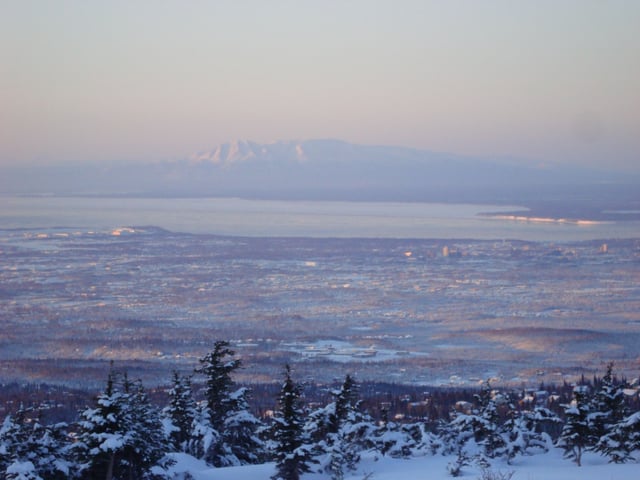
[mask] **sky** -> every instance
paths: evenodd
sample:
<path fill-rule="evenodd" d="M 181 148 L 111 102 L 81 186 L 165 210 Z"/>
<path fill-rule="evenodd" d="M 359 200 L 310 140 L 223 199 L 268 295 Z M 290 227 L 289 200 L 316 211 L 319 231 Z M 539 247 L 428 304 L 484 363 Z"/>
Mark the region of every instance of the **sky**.
<path fill-rule="evenodd" d="M 431 1 L 427 0 L 224 0 L 198 1 L 0 0 L 0 166 L 90 161 L 146 161 L 179 158 L 237 138 L 263 142 L 294 139 L 335 138 L 357 143 L 407 146 L 476 156 L 521 158 L 543 163 L 568 163 L 640 172 L 640 0 Z"/>

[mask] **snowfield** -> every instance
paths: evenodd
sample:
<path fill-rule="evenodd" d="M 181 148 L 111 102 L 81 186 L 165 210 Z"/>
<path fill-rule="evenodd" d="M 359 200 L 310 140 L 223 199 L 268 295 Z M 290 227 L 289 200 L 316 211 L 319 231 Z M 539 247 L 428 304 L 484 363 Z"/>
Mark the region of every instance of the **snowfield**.
<path fill-rule="evenodd" d="M 640 478 L 640 464 L 633 462 L 622 464 L 609 464 L 603 456 L 585 452 L 582 466 L 578 467 L 572 461 L 562 458 L 562 450 L 554 449 L 547 454 L 519 457 L 510 465 L 503 461 L 495 460 L 490 470 L 496 475 L 493 480 L 499 480 L 501 474 L 513 473 L 512 480 L 634 480 Z M 356 471 L 345 475 L 345 480 L 410 480 L 417 479 L 440 480 L 449 480 L 453 478 L 482 479 L 482 469 L 476 466 L 464 467 L 460 477 L 452 477 L 447 470 L 447 464 L 455 458 L 439 455 L 398 459 L 371 455 L 364 456 Z M 211 468 L 203 462 L 185 454 L 170 454 L 177 463 L 169 470 L 178 479 L 182 479 L 187 472 L 195 480 L 268 480 L 275 472 L 275 465 L 271 463 L 238 467 Z M 301 480 L 318 480 L 331 478 L 328 474 L 304 474 Z"/>

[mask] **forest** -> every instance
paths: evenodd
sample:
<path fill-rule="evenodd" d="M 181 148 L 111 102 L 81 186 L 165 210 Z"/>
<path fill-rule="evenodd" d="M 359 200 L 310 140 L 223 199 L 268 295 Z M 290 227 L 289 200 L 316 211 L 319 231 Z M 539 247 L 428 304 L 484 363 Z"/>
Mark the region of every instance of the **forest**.
<path fill-rule="evenodd" d="M 191 376 L 175 372 L 162 400 L 112 364 L 103 391 L 91 400 L 77 394 L 72 402 L 80 406 L 76 417 L 65 421 L 47 421 L 47 402 L 21 403 L 4 417 L 0 430 L 0 477 L 13 480 L 102 479 L 108 480 L 155 479 L 188 480 L 188 473 L 178 477 L 171 473 L 172 453 L 180 452 L 201 460 L 214 467 L 275 463 L 274 480 L 293 480 L 308 472 L 320 472 L 332 479 L 343 479 L 348 472 L 353 471 L 364 453 L 401 458 L 443 454 L 452 459 L 446 469 L 453 478 L 460 475 L 463 467 L 470 464 L 490 466 L 497 458 L 509 463 L 519 456 L 540 454 L 556 448 L 579 467 L 584 453 L 594 451 L 614 463 L 637 462 L 640 458 L 640 409 L 637 386 L 615 376 L 613 363 L 608 364 L 603 376 L 567 385 L 501 392 L 486 381 L 476 390 L 441 391 L 397 388 L 394 392 L 373 391 L 347 374 L 341 384 L 321 387 L 299 383 L 289 365 L 283 367 L 281 384 L 269 391 L 274 397 L 270 403 L 263 398 L 257 407 L 252 404 L 253 390 L 233 380 L 243 363 L 226 341 L 216 341 L 212 350 L 200 359 Z M 30 393 L 38 398 L 38 388 Z"/>

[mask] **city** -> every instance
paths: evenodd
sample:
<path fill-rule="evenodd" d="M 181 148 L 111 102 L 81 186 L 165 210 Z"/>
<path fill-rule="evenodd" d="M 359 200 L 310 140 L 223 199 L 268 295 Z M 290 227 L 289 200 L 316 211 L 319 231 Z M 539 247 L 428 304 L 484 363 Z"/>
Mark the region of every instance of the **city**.
<path fill-rule="evenodd" d="M 627 239 L 554 244 L 514 241 L 376 239 L 261 238 L 182 234 L 151 227 L 125 227 L 107 231 L 84 231 L 61 228 L 42 230 L 5 230 L 0 232 L 0 319 L 2 323 L 0 370 L 1 381 L 42 382 L 101 387 L 111 359 L 151 386 L 167 383 L 172 368 L 189 372 L 216 340 L 229 339 L 244 364 L 238 379 L 251 383 L 274 382 L 286 362 L 293 363 L 300 376 L 322 382 L 341 378 L 347 371 L 361 380 L 379 380 L 408 384 L 443 386 L 472 386 L 488 379 L 506 385 L 534 385 L 540 382 L 557 383 L 595 374 L 613 360 L 619 373 L 634 379 L 640 372 L 640 240 Z"/>

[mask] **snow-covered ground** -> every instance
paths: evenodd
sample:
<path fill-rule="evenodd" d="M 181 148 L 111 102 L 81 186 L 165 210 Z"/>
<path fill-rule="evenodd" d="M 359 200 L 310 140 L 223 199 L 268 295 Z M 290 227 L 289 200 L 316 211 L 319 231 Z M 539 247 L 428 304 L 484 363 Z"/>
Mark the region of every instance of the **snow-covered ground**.
<path fill-rule="evenodd" d="M 574 463 L 562 457 L 562 451 L 555 449 L 546 454 L 516 458 L 511 466 L 502 461 L 494 461 L 491 471 L 495 474 L 494 480 L 500 479 L 500 473 L 505 474 L 513 472 L 512 480 L 633 480 L 640 478 L 640 467 L 639 463 L 609 464 L 605 458 L 588 452 L 583 457 L 583 465 L 579 467 Z M 447 465 L 455 458 L 438 455 L 403 459 L 381 457 L 377 460 L 372 456 L 363 458 L 355 472 L 345 475 L 345 480 L 410 480 L 417 479 L 440 480 L 450 480 L 454 478 L 447 472 Z M 203 462 L 183 454 L 175 454 L 176 464 L 171 469 L 176 474 L 189 472 L 195 480 L 267 480 L 275 473 L 274 464 L 270 463 L 266 464 L 240 467 L 214 468 L 209 467 Z M 463 467 L 461 478 L 472 479 L 482 479 L 483 471 L 476 466 Z M 301 480 L 314 480 L 329 479 L 330 475 L 314 474 L 305 474 Z"/>

